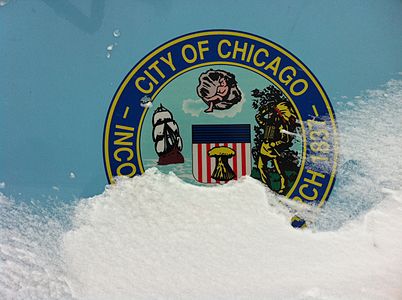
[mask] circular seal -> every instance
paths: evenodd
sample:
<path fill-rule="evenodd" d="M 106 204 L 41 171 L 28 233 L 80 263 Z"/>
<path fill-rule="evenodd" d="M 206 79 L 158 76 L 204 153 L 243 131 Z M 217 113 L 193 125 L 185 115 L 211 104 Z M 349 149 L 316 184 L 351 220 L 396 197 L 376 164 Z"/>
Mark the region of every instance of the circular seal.
<path fill-rule="evenodd" d="M 163 172 L 172 171 L 184 180 L 196 184 L 223 184 L 244 176 L 250 176 L 257 179 L 274 191 L 297 201 L 322 206 L 329 196 L 335 180 L 338 152 L 335 116 L 330 102 L 323 88 L 309 69 L 291 53 L 275 43 L 264 38 L 252 34 L 229 30 L 212 30 L 188 34 L 174 39 L 155 49 L 141 60 L 125 77 L 114 96 L 106 118 L 103 143 L 105 171 L 109 182 L 113 184 L 115 176 L 134 176 L 151 167 L 156 167 Z"/>

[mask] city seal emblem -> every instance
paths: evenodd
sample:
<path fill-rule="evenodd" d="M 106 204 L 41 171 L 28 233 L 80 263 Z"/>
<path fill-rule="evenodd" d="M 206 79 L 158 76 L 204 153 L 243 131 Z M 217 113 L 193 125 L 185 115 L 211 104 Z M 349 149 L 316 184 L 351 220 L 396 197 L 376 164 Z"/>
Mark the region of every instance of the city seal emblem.
<path fill-rule="evenodd" d="M 334 184 L 338 157 L 337 132 L 335 117 L 331 104 L 321 84 L 308 68 L 291 53 L 272 41 L 252 34 L 229 30 L 211 30 L 188 34 L 174 39 L 153 50 L 134 66 L 115 93 L 106 117 L 103 145 L 105 170 L 109 182 L 113 183 L 116 176 L 134 176 L 143 173 L 147 168 L 156 167 L 162 172 L 173 172 L 187 182 L 206 185 L 223 184 L 248 175 L 256 179 L 273 191 L 296 201 L 320 207 L 326 202 Z"/>

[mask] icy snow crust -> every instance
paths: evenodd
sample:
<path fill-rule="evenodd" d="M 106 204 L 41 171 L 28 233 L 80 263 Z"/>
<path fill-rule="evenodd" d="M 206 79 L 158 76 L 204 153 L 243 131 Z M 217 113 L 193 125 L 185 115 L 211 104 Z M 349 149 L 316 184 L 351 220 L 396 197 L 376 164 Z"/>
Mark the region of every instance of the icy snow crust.
<path fill-rule="evenodd" d="M 285 201 L 267 190 L 260 182 L 247 178 L 222 186 L 209 188 L 188 185 L 172 174 L 161 174 L 155 169 L 148 170 L 143 176 L 130 179 L 119 179 L 116 185 L 107 187 L 102 195 L 78 201 L 74 206 L 56 207 L 18 204 L 0 194 L 0 299 L 294 299 L 402 299 L 402 162 L 400 151 L 402 144 L 402 81 L 392 80 L 381 90 L 367 92 L 361 97 L 349 102 L 336 103 L 340 133 L 341 157 L 337 182 L 330 200 L 316 219 L 315 225 L 306 230 L 295 230 L 289 224 L 290 212 L 279 201 Z"/>

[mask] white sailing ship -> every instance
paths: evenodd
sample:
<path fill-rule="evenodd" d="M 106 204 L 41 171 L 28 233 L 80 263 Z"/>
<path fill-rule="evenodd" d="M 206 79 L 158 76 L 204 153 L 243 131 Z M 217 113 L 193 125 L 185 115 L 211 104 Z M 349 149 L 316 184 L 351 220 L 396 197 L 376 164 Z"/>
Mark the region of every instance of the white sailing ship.
<path fill-rule="evenodd" d="M 172 113 L 161 104 L 155 111 L 152 118 L 153 126 L 153 140 L 155 144 L 155 150 L 159 157 L 158 164 L 163 165 L 180 163 L 184 163 L 184 158 L 181 152 L 183 148 L 183 142 L 179 132 L 179 128 L 178 125 L 174 119 Z"/>

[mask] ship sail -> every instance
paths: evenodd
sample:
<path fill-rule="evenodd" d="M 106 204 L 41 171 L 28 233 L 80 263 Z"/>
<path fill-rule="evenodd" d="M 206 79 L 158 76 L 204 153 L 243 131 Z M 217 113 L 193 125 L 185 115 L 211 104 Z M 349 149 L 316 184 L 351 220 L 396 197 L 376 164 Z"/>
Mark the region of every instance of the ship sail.
<path fill-rule="evenodd" d="M 178 126 L 176 122 L 172 120 L 170 121 L 165 122 L 167 123 L 160 123 L 160 124 L 155 126 L 153 132 L 153 137 L 154 141 L 160 140 L 160 139 L 164 137 L 165 133 L 164 131 L 166 126 L 170 128 L 178 138 L 179 136 L 180 138 Z"/>
<path fill-rule="evenodd" d="M 172 114 L 166 109 L 161 105 L 161 106 L 157 108 L 153 116 L 153 125 L 157 125 L 158 124 L 163 123 L 166 121 L 172 120 L 173 118 Z"/>
<path fill-rule="evenodd" d="M 161 104 L 155 111 L 152 118 L 153 126 L 153 131 L 152 136 L 155 143 L 155 150 L 160 158 L 158 163 L 161 164 L 180 163 L 185 161 L 180 152 L 183 147 L 183 142 L 180 136 L 179 129 L 178 125 L 174 119 L 172 113 L 164 107 Z"/>

